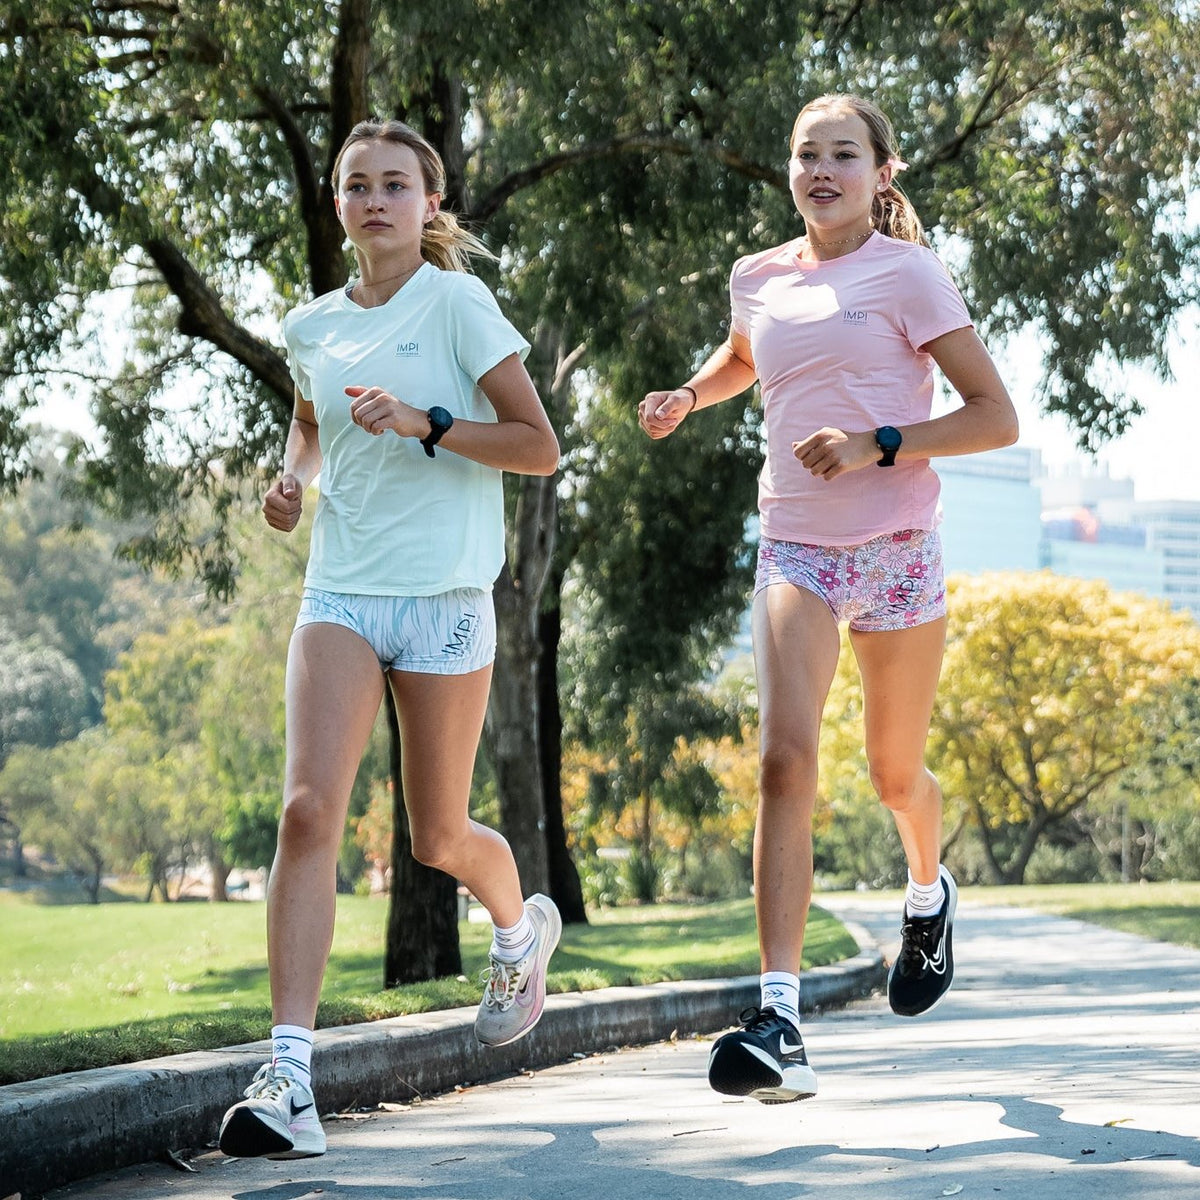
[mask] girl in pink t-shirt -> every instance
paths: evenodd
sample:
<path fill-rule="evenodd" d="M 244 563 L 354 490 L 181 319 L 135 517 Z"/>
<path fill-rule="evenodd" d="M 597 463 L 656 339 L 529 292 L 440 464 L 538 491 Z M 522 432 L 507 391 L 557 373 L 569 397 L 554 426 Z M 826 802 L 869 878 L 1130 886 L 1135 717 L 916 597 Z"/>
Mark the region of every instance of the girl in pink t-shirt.
<path fill-rule="evenodd" d="M 812 813 L 817 791 L 817 748 L 821 718 L 840 652 L 839 621 L 847 621 L 863 684 L 865 743 L 872 785 L 894 816 L 909 868 L 901 948 L 888 976 L 889 1003 L 897 1014 L 913 1016 L 929 1010 L 951 986 L 955 882 L 940 861 L 942 792 L 923 760 L 945 640 L 946 612 L 937 516 L 938 482 L 930 458 L 989 450 L 1017 440 L 1017 419 L 1010 399 L 951 279 L 926 243 L 916 213 L 893 179 L 902 168 L 890 122 L 876 106 L 858 97 L 831 94 L 804 106 L 791 133 L 789 173 L 792 196 L 805 225 L 804 237 L 737 261 L 731 276 L 731 330 L 728 340 L 680 388 L 649 393 L 638 408 L 641 427 L 654 440 L 670 435 L 692 411 L 725 401 L 760 382 L 767 446 L 758 495 L 762 529 L 752 618 L 760 721 L 760 805 L 753 858 L 762 968 L 761 1004 L 739 1030 L 715 1042 L 708 1077 L 716 1091 L 777 1103 L 815 1095 L 817 1085 L 799 1034 L 799 963 L 812 886 Z M 962 399 L 959 409 L 930 419 L 935 363 Z"/>

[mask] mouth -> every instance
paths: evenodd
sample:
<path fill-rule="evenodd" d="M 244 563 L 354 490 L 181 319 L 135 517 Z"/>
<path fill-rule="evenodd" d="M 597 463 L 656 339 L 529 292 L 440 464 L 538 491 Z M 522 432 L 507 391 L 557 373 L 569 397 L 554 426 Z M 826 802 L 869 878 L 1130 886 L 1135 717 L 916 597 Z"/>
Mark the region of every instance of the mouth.
<path fill-rule="evenodd" d="M 371 221 L 363 222 L 361 228 L 366 229 L 374 230 L 377 229 L 387 229 L 392 227 L 387 222 L 375 220 L 377 221 Z"/>
<path fill-rule="evenodd" d="M 829 188 L 818 188 L 812 189 L 808 192 L 809 198 L 816 201 L 829 201 L 838 199 L 841 194 Z"/>

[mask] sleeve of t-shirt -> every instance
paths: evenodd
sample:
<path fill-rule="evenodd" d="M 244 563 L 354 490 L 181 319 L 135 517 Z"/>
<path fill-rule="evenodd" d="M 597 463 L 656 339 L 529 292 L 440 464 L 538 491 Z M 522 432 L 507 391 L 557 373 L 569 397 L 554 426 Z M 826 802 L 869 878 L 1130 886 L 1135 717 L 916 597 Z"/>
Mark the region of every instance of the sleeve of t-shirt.
<path fill-rule="evenodd" d="M 958 288 L 937 256 L 928 248 L 920 247 L 910 255 L 900 271 L 900 286 L 898 294 L 900 328 L 913 348 L 917 350 L 936 338 L 958 329 L 972 327 L 973 323 Z"/>
<path fill-rule="evenodd" d="M 283 328 L 288 366 L 293 381 L 301 396 L 308 401 L 312 400 L 312 387 L 311 378 L 301 359 L 301 348 L 297 337 L 293 320 L 294 312 L 290 312 L 284 317 Z"/>
<path fill-rule="evenodd" d="M 453 314 L 455 355 L 463 371 L 475 382 L 509 355 L 517 353 L 523 362 L 531 346 L 501 312 L 496 300 L 486 285 L 475 276 L 464 275 L 454 299 Z"/>
<path fill-rule="evenodd" d="M 729 287 L 731 315 L 731 330 L 741 336 L 748 338 L 750 333 L 748 315 L 746 310 L 744 293 L 739 285 L 740 269 L 744 260 L 738 259 L 731 268 Z"/>

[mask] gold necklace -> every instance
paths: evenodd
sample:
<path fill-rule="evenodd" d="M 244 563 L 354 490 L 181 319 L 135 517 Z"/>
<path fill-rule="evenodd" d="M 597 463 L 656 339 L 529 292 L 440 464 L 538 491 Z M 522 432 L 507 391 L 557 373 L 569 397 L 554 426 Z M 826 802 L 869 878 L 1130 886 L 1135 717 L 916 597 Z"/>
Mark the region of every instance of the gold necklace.
<path fill-rule="evenodd" d="M 355 289 L 352 289 L 352 299 L 354 290 L 358 290 L 361 296 L 365 299 L 367 287 L 373 289 L 398 279 L 402 280 L 400 285 L 390 294 L 394 296 L 407 280 L 413 276 L 425 264 L 423 259 L 416 266 L 405 272 L 379 280 L 372 281 L 369 285 L 360 277 Z M 378 304 L 363 307 L 378 307 Z M 387 303 L 386 299 L 379 304 Z"/>
<path fill-rule="evenodd" d="M 845 244 L 864 238 L 868 237 L 874 232 L 873 228 L 851 237 L 827 242 L 815 242 L 806 232 L 805 237 L 811 249 L 819 249 L 837 246 Z"/>

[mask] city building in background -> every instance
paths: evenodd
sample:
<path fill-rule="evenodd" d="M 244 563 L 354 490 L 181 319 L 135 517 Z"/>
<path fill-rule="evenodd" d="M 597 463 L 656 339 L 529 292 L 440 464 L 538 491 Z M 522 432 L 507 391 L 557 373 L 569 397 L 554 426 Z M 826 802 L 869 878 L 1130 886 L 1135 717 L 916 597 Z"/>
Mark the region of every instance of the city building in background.
<path fill-rule="evenodd" d="M 941 496 L 943 519 L 940 529 L 946 572 L 973 574 L 990 570 L 1037 570 L 1041 565 L 1040 552 L 1042 503 L 1037 484 L 1042 472 L 1040 451 L 1022 446 L 1013 446 L 983 454 L 940 458 L 933 463 L 942 483 Z"/>
<path fill-rule="evenodd" d="M 1018 446 L 985 454 L 939 460 L 935 465 L 942 479 L 943 527 L 947 570 L 974 573 L 985 570 L 1048 569 L 1067 576 L 1103 580 L 1113 587 L 1167 600 L 1175 607 L 1200 617 L 1200 502 L 1179 500 L 1137 501 L 1132 480 L 1113 478 L 1104 468 L 1044 471 L 1038 450 Z"/>

